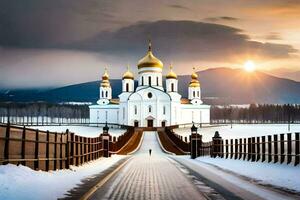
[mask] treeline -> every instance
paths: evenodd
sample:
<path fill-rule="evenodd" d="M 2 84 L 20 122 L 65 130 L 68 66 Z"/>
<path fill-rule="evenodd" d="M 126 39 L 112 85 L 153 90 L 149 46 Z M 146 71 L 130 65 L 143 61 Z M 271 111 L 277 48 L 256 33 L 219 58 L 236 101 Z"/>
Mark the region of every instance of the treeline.
<path fill-rule="evenodd" d="M 212 107 L 211 112 L 211 121 L 214 123 L 300 123 L 300 105 L 288 104 L 283 105 L 263 104 L 264 105 L 256 104 L 252 104 L 246 107 L 230 106 L 216 106 Z"/>
<path fill-rule="evenodd" d="M 58 104 L 54 104 L 45 102 L 35 102 L 33 103 L 0 103 L 0 122 L 5 123 L 9 122 L 16 124 L 29 124 L 33 125 L 40 124 L 45 125 L 43 124 L 60 123 L 88 123 L 89 119 L 89 109 L 87 105 Z"/>

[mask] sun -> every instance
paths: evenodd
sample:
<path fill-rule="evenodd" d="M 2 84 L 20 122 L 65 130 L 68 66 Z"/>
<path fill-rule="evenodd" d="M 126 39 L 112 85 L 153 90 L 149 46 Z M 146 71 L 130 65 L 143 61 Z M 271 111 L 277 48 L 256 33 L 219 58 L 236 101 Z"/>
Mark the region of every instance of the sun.
<path fill-rule="evenodd" d="M 247 60 L 244 64 L 244 69 L 248 72 L 254 72 L 256 68 L 255 65 L 255 63 L 253 61 L 249 60 Z"/>

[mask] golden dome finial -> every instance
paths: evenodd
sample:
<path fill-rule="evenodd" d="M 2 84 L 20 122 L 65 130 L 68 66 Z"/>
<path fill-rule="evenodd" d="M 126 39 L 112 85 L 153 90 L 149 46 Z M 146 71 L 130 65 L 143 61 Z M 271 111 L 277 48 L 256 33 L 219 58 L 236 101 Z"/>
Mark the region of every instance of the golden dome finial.
<path fill-rule="evenodd" d="M 177 74 L 173 72 L 173 68 L 172 61 L 170 65 L 170 70 L 166 77 L 168 79 L 173 79 L 171 78 L 176 79 L 177 79 Z"/>
<path fill-rule="evenodd" d="M 132 72 L 130 72 L 129 68 L 129 64 L 127 64 L 127 70 L 123 75 L 122 79 L 132 79 L 133 81 L 134 77 L 134 76 Z"/>
<path fill-rule="evenodd" d="M 109 76 L 108 72 L 107 67 L 105 67 L 105 71 L 103 75 L 102 74 L 102 78 L 101 87 L 110 87 Z"/>
<path fill-rule="evenodd" d="M 137 66 L 138 66 L 138 69 L 144 68 L 148 68 L 153 67 L 162 69 L 163 67 L 163 63 L 157 58 L 153 55 L 152 50 L 152 45 L 150 39 L 149 42 L 148 50 L 147 54 L 141 59 L 140 59 Z"/>
<path fill-rule="evenodd" d="M 148 46 L 148 51 L 152 51 L 152 48 L 151 39 L 149 39 Z"/>
<path fill-rule="evenodd" d="M 192 81 L 191 79 L 189 86 L 190 87 L 200 87 L 200 83 L 198 79 L 198 76 L 196 72 L 196 68 L 194 66 L 193 68 L 193 72 L 191 76 Z"/>

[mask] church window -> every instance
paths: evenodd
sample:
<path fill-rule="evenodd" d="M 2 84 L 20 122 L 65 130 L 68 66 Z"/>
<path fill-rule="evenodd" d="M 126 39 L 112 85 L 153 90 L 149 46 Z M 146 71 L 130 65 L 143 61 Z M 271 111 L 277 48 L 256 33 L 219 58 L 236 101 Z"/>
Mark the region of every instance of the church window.
<path fill-rule="evenodd" d="M 148 82 L 150 86 L 152 85 L 151 82 L 151 76 L 148 77 Z"/>
<path fill-rule="evenodd" d="M 200 93 L 201 92 L 197 91 L 197 96 L 200 97 Z"/>
<path fill-rule="evenodd" d="M 152 111 L 152 107 L 153 106 L 149 105 L 148 110 L 149 113 L 153 112 Z"/>
<path fill-rule="evenodd" d="M 159 78 L 158 77 L 156 78 L 157 86 L 159 85 Z"/>
<path fill-rule="evenodd" d="M 163 115 L 167 114 L 166 113 L 166 108 L 167 107 L 163 106 Z"/>
<path fill-rule="evenodd" d="M 108 91 L 106 91 L 106 98 L 108 98 Z"/>
<path fill-rule="evenodd" d="M 101 96 L 103 99 L 104 95 L 104 91 L 102 91 L 102 94 Z"/>
<path fill-rule="evenodd" d="M 174 92 L 174 83 L 171 83 L 171 91 Z"/>
<path fill-rule="evenodd" d="M 136 116 L 137 114 L 137 106 L 135 104 L 134 108 L 134 112 Z"/>
<path fill-rule="evenodd" d="M 142 87 L 144 84 L 144 77 L 142 75 Z"/>
<path fill-rule="evenodd" d="M 195 91 L 193 91 L 193 97 L 195 97 Z"/>
<path fill-rule="evenodd" d="M 129 85 L 130 84 L 126 83 L 126 92 L 129 92 Z"/>
<path fill-rule="evenodd" d="M 150 91 L 147 96 L 148 96 L 149 99 L 151 99 L 153 95 L 152 94 Z"/>

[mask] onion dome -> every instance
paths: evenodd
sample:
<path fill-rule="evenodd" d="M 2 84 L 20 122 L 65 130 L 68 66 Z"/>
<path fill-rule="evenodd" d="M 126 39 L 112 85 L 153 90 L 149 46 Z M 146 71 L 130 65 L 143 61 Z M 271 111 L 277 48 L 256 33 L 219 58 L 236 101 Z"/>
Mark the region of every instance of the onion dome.
<path fill-rule="evenodd" d="M 171 64 L 170 66 L 170 70 L 168 74 L 166 76 L 167 79 L 177 79 L 177 74 L 173 72 L 172 68 L 173 70 L 173 66 Z"/>
<path fill-rule="evenodd" d="M 195 72 L 195 67 L 194 69 L 193 67 L 194 71 L 191 76 L 191 80 L 189 86 L 190 87 L 200 87 L 200 82 L 198 80 L 198 76 Z"/>
<path fill-rule="evenodd" d="M 102 74 L 102 78 L 101 87 L 110 87 L 109 76 L 108 71 L 107 73 L 107 68 L 105 68 L 105 71 L 103 75 Z"/>
<path fill-rule="evenodd" d="M 163 68 L 163 63 L 157 58 L 152 54 L 151 42 L 149 42 L 149 46 L 147 54 L 141 59 L 139 61 L 137 67 L 138 65 L 138 69 L 152 67 L 157 67 L 161 69 Z"/>
<path fill-rule="evenodd" d="M 133 80 L 134 79 L 134 75 L 133 74 L 129 69 L 129 67 L 127 67 L 127 70 L 123 75 L 122 79 L 132 79 Z"/>

